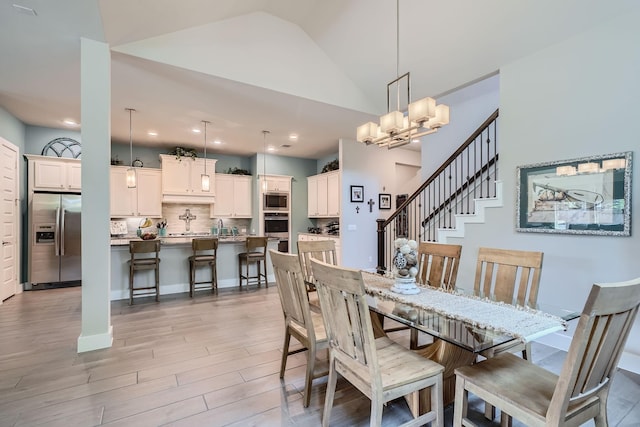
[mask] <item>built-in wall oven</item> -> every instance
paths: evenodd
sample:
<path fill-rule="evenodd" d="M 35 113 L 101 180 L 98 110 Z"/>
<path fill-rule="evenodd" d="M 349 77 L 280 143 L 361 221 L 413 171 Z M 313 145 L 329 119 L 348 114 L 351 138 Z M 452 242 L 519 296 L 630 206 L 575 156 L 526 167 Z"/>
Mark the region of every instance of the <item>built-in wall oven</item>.
<path fill-rule="evenodd" d="M 264 212 L 264 232 L 265 236 L 279 239 L 278 250 L 282 252 L 288 252 L 289 228 L 289 217 L 288 213 L 276 212 Z"/>

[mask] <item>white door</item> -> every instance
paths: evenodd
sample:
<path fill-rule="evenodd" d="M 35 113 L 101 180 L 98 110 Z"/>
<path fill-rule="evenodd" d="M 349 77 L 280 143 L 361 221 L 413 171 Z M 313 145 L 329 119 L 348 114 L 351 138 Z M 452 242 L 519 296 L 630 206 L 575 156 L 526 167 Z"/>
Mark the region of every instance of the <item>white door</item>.
<path fill-rule="evenodd" d="M 1 188 L 2 192 L 1 209 L 2 258 L 2 276 L 0 284 L 0 303 L 16 293 L 18 282 L 18 230 L 20 229 L 18 211 L 18 148 L 0 137 L 1 158 L 0 165 L 2 177 Z"/>

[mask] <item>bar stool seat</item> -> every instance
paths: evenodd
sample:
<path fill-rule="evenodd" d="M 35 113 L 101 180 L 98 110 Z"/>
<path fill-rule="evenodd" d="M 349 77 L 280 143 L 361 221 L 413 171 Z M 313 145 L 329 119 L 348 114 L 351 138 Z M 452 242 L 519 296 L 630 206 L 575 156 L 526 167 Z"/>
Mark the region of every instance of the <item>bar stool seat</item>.
<path fill-rule="evenodd" d="M 190 296 L 191 298 L 196 290 L 209 289 L 214 293 L 218 293 L 217 280 L 217 250 L 219 242 L 218 238 L 200 238 L 192 240 L 192 245 L 193 255 L 189 256 L 190 282 Z M 205 265 L 209 266 L 211 270 L 211 281 L 196 281 L 196 268 Z"/>
<path fill-rule="evenodd" d="M 132 258 L 128 261 L 129 267 L 129 286 L 130 294 L 129 305 L 133 305 L 134 296 L 155 296 L 156 301 L 159 301 L 159 269 L 160 257 L 159 259 L 160 244 L 159 240 L 133 240 L 129 242 L 129 250 Z M 155 270 L 155 284 L 152 286 L 134 287 L 134 273 L 141 270 Z M 136 255 L 142 255 L 137 258 Z"/>
<path fill-rule="evenodd" d="M 245 247 L 246 251 L 238 254 L 239 289 L 242 289 L 243 280 L 246 280 L 246 285 L 255 284 L 260 285 L 263 278 L 267 288 L 268 284 L 266 272 L 266 261 L 267 237 L 256 237 L 250 236 L 246 238 Z M 256 276 L 249 276 L 250 264 L 256 263 Z M 245 274 L 243 274 L 242 269 L 243 262 L 246 267 Z"/>

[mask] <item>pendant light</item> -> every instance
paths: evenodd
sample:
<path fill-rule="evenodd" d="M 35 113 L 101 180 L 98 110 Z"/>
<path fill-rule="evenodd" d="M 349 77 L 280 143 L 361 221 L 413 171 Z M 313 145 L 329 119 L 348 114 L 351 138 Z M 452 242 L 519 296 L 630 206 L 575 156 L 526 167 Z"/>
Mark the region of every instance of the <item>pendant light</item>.
<path fill-rule="evenodd" d="M 210 178 L 207 172 L 207 156 L 206 152 L 207 138 L 207 134 L 206 132 L 207 128 L 207 124 L 211 122 L 205 120 L 201 120 L 204 125 L 204 172 L 201 176 L 201 188 L 203 192 L 210 192 Z"/>
<path fill-rule="evenodd" d="M 264 175 L 263 184 L 263 192 L 267 192 L 268 186 L 266 175 L 266 160 L 267 146 L 266 141 L 267 135 L 271 132 L 268 130 L 264 130 L 262 131 L 263 135 L 263 177 Z"/>
<path fill-rule="evenodd" d="M 135 112 L 137 110 L 130 108 L 125 108 L 129 113 L 129 125 L 130 147 L 130 166 L 127 170 L 126 175 L 127 188 L 135 188 L 137 179 L 136 178 L 136 173 L 135 169 L 133 165 L 132 144 L 132 112 Z"/>

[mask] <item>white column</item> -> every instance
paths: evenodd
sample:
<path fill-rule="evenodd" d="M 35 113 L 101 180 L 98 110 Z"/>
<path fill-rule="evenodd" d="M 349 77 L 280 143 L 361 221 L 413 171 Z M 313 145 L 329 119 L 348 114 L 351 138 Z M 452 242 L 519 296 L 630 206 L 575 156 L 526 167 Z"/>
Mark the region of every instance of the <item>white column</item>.
<path fill-rule="evenodd" d="M 88 39 L 81 38 L 81 124 L 82 154 L 82 308 L 81 334 L 78 339 L 78 353 L 112 346 L 113 336 L 110 314 L 110 244 L 109 223 L 110 113 L 111 95 L 110 52 L 108 44 Z"/>

